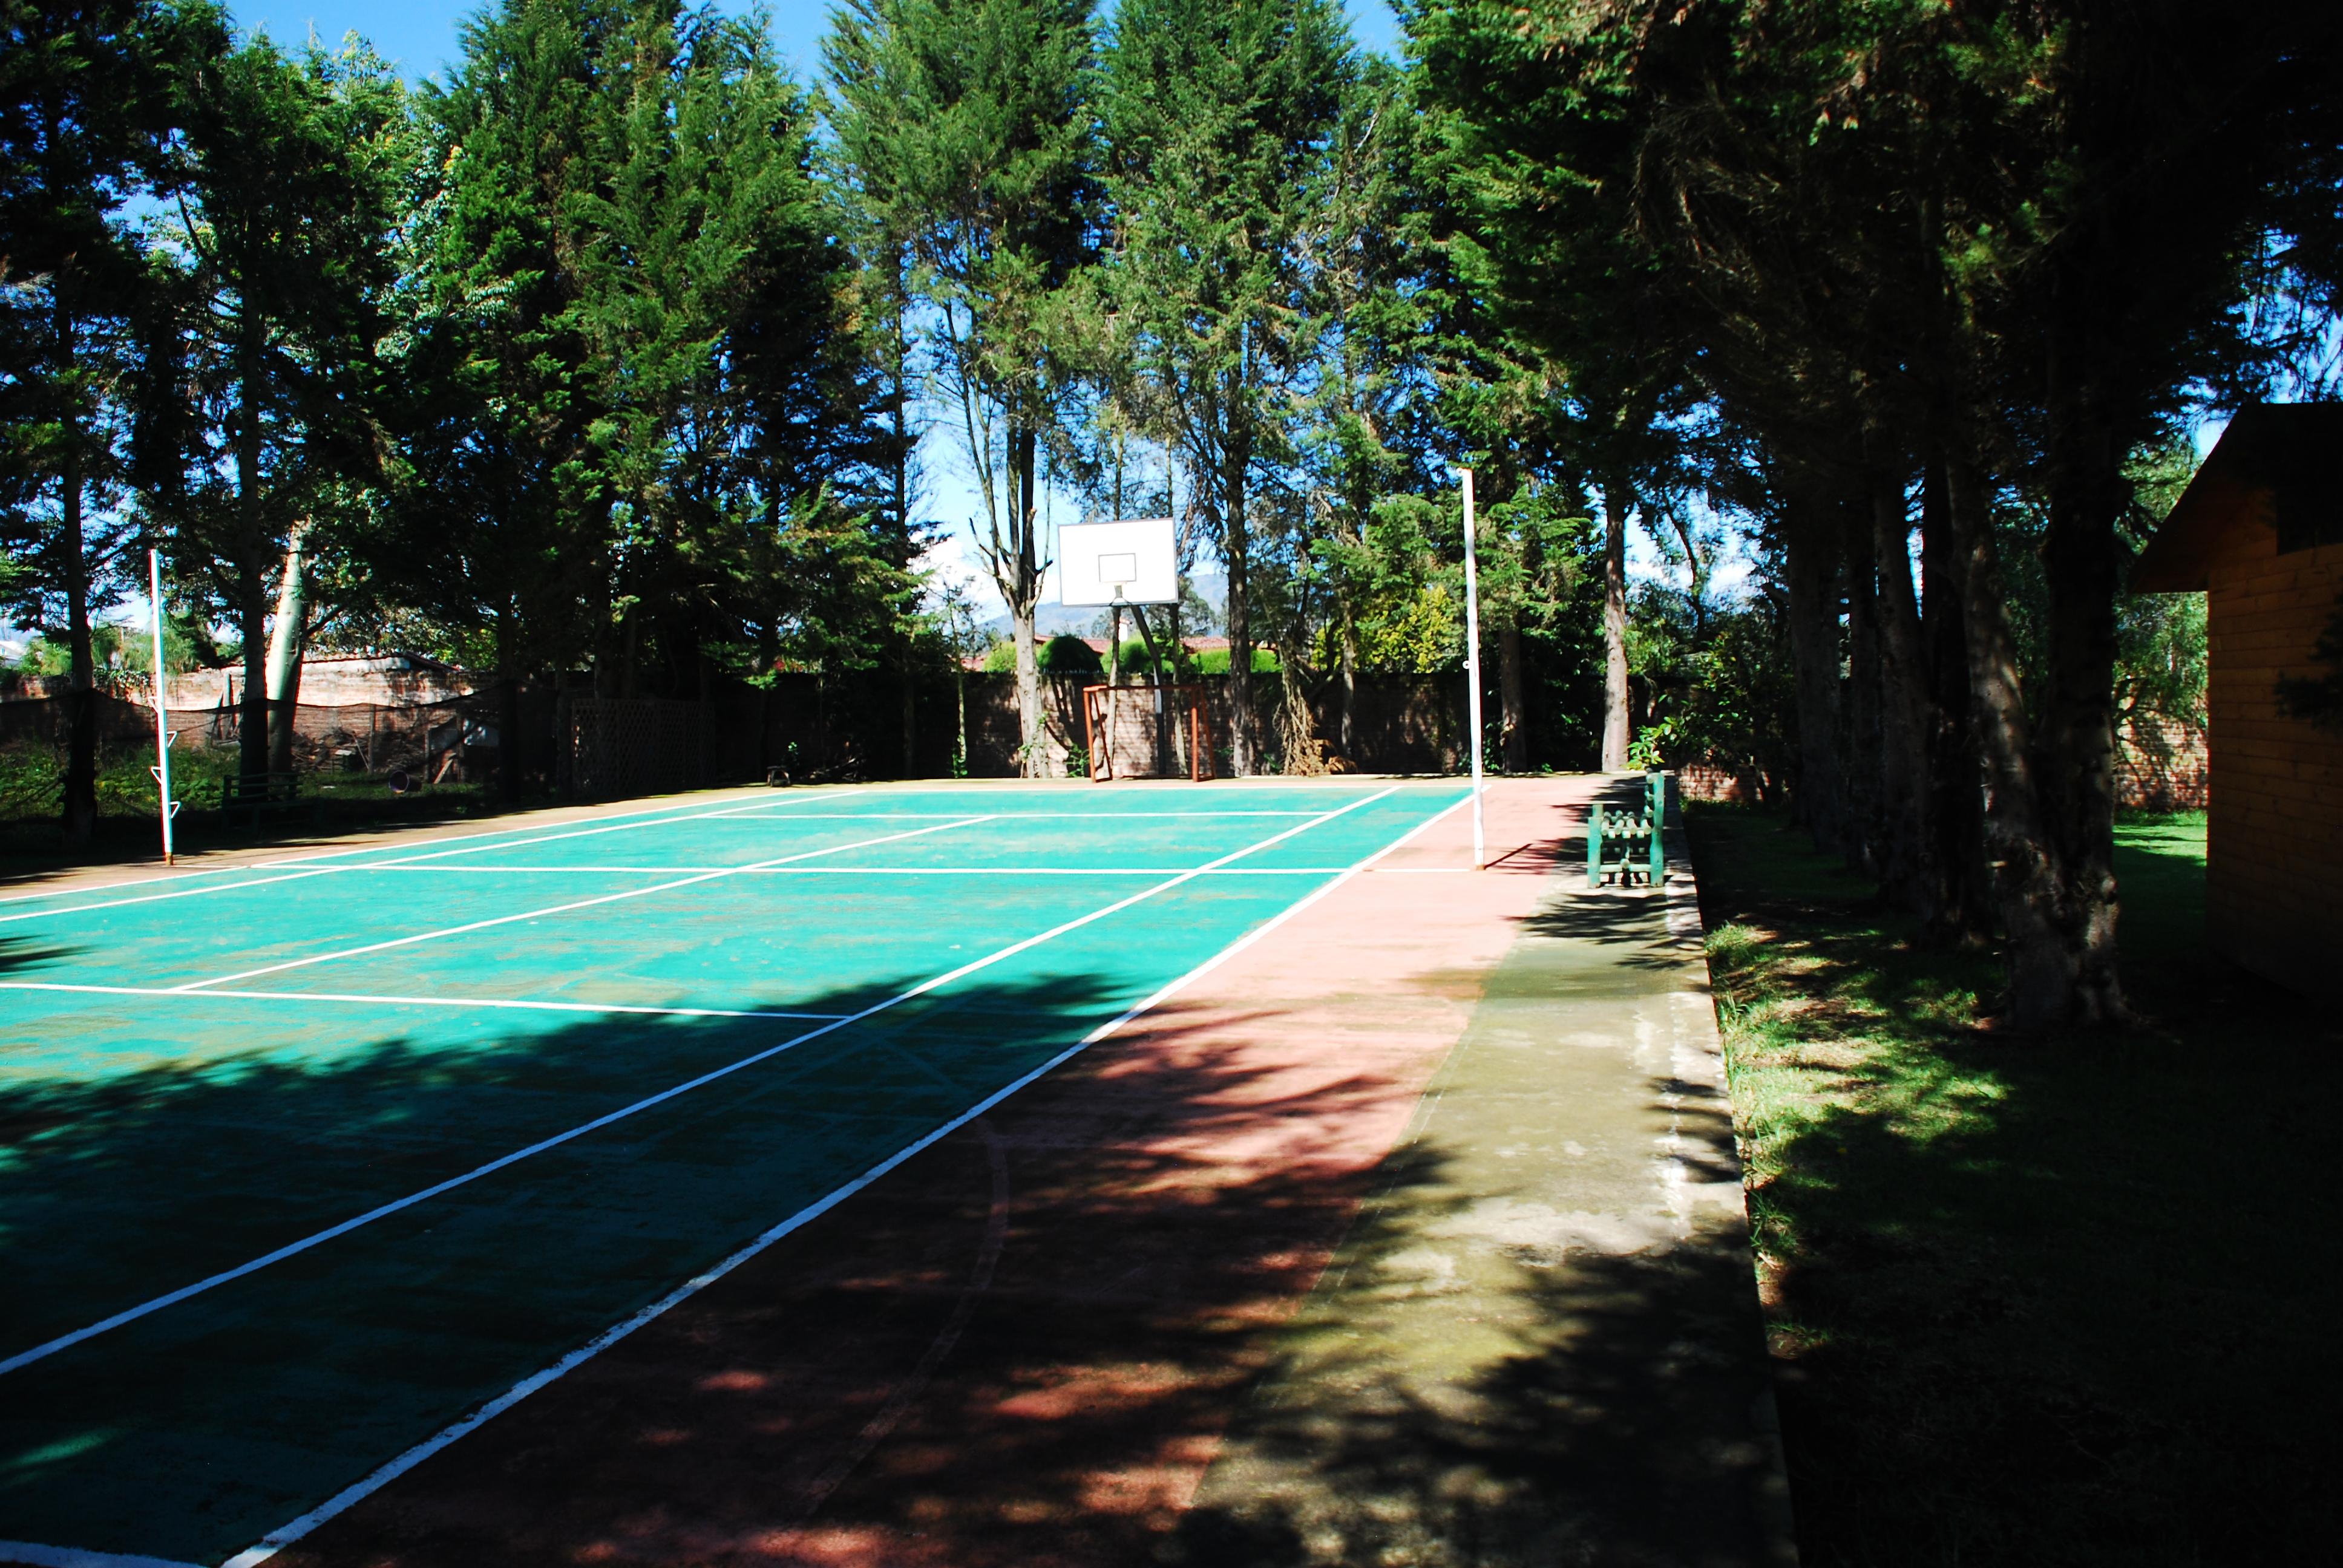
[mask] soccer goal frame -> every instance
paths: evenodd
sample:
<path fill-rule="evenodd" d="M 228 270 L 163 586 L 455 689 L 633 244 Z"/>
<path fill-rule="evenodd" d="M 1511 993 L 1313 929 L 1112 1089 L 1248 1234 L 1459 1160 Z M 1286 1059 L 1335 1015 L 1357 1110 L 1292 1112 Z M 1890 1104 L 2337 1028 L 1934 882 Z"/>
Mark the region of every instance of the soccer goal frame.
<path fill-rule="evenodd" d="M 1106 781 L 1118 777 L 1116 766 L 1118 708 L 1128 710 L 1151 732 L 1142 739 L 1135 736 L 1126 753 L 1151 754 L 1154 767 L 1149 772 L 1126 769 L 1122 777 L 1176 777 L 1183 771 L 1193 783 L 1215 778 L 1211 731 L 1207 720 L 1210 689 L 1195 684 L 1146 685 L 1111 685 L 1101 683 L 1082 688 L 1085 749 L 1091 781 Z"/>

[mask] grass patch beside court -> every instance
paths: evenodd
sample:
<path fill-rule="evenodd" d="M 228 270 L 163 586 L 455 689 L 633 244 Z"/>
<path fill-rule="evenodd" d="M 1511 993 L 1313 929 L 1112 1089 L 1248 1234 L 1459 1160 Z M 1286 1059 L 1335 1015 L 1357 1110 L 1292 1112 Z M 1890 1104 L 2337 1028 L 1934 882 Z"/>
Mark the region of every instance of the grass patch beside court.
<path fill-rule="evenodd" d="M 1976 1031 L 1976 1011 L 2000 981 L 1992 953 L 1926 949 L 1872 903 L 1867 887 L 1765 811 L 1695 804 L 1688 815 L 1737 1111 L 1802 1546 L 1806 1565 L 2280 1563 L 2323 1557 L 2336 1534 L 2337 1270 L 2319 1141 L 2343 1077 L 2331 977 L 2316 977 L 2318 999 L 2276 991 L 2205 952 L 2202 818 L 2140 819 L 2120 829 L 2125 976 L 2148 1025 L 2133 1032 L 2021 1042 Z"/>

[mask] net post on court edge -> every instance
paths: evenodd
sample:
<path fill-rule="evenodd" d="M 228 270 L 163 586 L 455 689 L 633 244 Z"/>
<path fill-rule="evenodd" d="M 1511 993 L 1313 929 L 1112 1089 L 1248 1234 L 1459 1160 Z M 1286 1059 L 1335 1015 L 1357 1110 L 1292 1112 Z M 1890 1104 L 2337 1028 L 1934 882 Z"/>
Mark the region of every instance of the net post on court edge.
<path fill-rule="evenodd" d="M 1468 717 L 1470 738 L 1473 869 L 1477 871 L 1486 868 L 1483 806 L 1483 775 L 1482 686 L 1478 623 L 1474 490 L 1473 471 L 1469 467 L 1458 469 L 1462 481 L 1467 628 Z"/>
<path fill-rule="evenodd" d="M 157 783 L 161 845 L 164 863 L 167 866 L 175 864 L 173 819 L 178 808 L 171 794 L 168 749 L 174 736 L 167 729 L 167 695 L 158 550 L 150 548 L 150 584 L 156 750 L 156 762 L 150 770 Z"/>
<path fill-rule="evenodd" d="M 1153 604 L 1177 604 L 1179 598 L 1175 519 L 1167 518 L 1115 520 L 1065 525 L 1058 531 L 1061 607 L 1111 608 L 1114 646 L 1109 650 L 1118 668 L 1121 611 Z M 1084 693 L 1085 739 L 1092 780 L 1111 777 L 1115 683 L 1106 685 L 1103 748 L 1093 727 L 1090 688 Z M 1199 779 L 1208 771 L 1194 761 L 1202 742 L 1201 705 L 1190 713 L 1191 778 Z M 1148 646 L 1159 715 L 1163 711 L 1163 676 L 1142 614 L 1139 618 L 1142 639 Z"/>

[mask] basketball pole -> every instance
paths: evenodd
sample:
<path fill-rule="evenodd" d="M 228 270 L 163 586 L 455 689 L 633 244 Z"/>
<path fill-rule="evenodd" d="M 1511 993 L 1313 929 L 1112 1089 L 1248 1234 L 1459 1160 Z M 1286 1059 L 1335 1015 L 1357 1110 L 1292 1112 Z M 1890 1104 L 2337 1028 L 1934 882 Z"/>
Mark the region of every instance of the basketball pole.
<path fill-rule="evenodd" d="M 163 858 L 166 866 L 175 863 L 172 820 L 176 809 L 172 800 L 167 752 L 171 739 L 167 728 L 166 683 L 158 551 L 150 548 L 150 592 L 153 616 L 154 698 L 156 719 L 156 764 L 152 770 L 158 785 L 158 809 Z"/>
<path fill-rule="evenodd" d="M 1483 797 L 1483 748 L 1482 684 L 1477 604 L 1477 581 L 1473 474 L 1470 468 L 1460 469 L 1463 496 L 1467 640 L 1468 701 L 1471 749 L 1473 869 L 1484 869 L 1485 855 Z"/>

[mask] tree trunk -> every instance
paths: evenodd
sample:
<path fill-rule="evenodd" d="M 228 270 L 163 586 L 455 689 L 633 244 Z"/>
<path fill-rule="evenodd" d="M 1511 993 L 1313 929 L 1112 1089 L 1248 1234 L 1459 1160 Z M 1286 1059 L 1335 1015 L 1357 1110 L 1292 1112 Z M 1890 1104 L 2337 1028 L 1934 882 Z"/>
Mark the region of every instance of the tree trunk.
<path fill-rule="evenodd" d="M 1930 924 L 1938 918 L 1928 811 L 1929 799 L 1927 693 L 1918 606 L 1914 590 L 1909 555 L 1910 526 L 1902 473 L 1881 467 L 1870 477 L 1879 658 L 1881 877 L 1891 900 Z"/>
<path fill-rule="evenodd" d="M 267 676 L 269 771 L 288 773 L 294 770 L 293 752 L 299 683 L 307 632 L 307 608 L 303 546 L 304 525 L 296 524 L 286 553 L 274 626 L 270 638 Z"/>
<path fill-rule="evenodd" d="M 264 558 L 273 552 L 261 514 L 260 437 L 257 405 L 260 347 L 249 322 L 240 327 L 237 342 L 237 582 L 243 646 L 245 689 L 239 725 L 239 771 L 253 778 L 268 772 L 266 642 L 267 601 L 264 578 Z"/>
<path fill-rule="evenodd" d="M 240 631 L 243 639 L 244 690 L 239 706 L 239 772 L 249 778 L 266 774 L 269 769 L 266 658 L 268 599 L 260 559 L 248 552 L 236 563 Z"/>
<path fill-rule="evenodd" d="M 1339 637 L 1339 673 L 1338 754 L 1355 767 L 1357 759 L 1355 717 L 1359 642 L 1356 623 L 1346 597 L 1340 612 Z"/>
<path fill-rule="evenodd" d="M 1040 583 L 1037 547 L 1038 508 L 1035 430 L 1022 426 L 1013 432 L 1014 458 L 1015 546 L 1018 552 L 1011 606 L 1019 708 L 1021 775 L 1027 778 L 1046 777 L 1046 740 L 1039 682 L 1038 658 L 1035 637 L 1035 610 Z"/>
<path fill-rule="evenodd" d="M 59 542 L 66 588 L 68 661 L 67 757 L 61 821 L 69 840 L 79 845 L 91 839 L 96 818 L 97 708 L 89 611 L 89 574 L 85 551 L 80 420 L 76 410 L 67 410 L 60 455 Z M 71 323 L 60 312 L 65 362 L 72 363 Z"/>
<path fill-rule="evenodd" d="M 1249 468 L 1250 441 L 1237 420 L 1223 467 L 1222 507 L 1222 547 L 1227 572 L 1228 684 L 1232 729 L 1232 772 L 1238 777 L 1249 776 L 1254 769 L 1252 726 L 1252 642 L 1249 615 L 1249 543 L 1245 483 Z"/>
<path fill-rule="evenodd" d="M 1937 879 L 1936 938 L 1961 942 L 1988 937 L 1992 921 L 1990 892 L 1981 849 L 1983 832 L 1980 761 L 1976 740 L 1966 653 L 1967 622 L 1959 569 L 1960 558 L 1951 523 L 1945 463 L 1937 457 L 1929 461 L 1924 479 L 1922 517 L 1923 640 L 1931 698 L 1928 758 L 1934 872 Z"/>
<path fill-rule="evenodd" d="M 1854 503 L 1841 499 L 1837 508 L 1846 540 L 1848 643 L 1847 737 L 1846 767 L 1843 776 L 1846 810 L 1842 849 L 1850 868 L 1875 877 L 1879 871 L 1880 802 L 1882 742 L 1880 716 L 1881 663 L 1876 594 L 1876 555 L 1873 520 L 1867 499 Z"/>
<path fill-rule="evenodd" d="M 1794 802 L 1795 816 L 1820 850 L 1844 851 L 1845 827 L 1839 761 L 1840 657 L 1838 568 L 1841 551 L 1828 503 L 1808 491 L 1794 491 L 1785 501 L 1784 518 L 1790 636 L 1795 673 L 1795 695 L 1799 749 L 1799 775 Z"/>
<path fill-rule="evenodd" d="M 902 759 L 902 776 L 907 779 L 918 777 L 918 728 L 917 724 L 918 653 L 916 632 L 907 628 L 904 638 L 900 709 Z"/>
<path fill-rule="evenodd" d="M 1626 638 L 1625 565 L 1627 518 L 1634 503 L 1624 481 L 1614 479 L 1604 487 L 1605 525 L 1604 634 L 1604 710 L 1600 760 L 1604 772 L 1626 769 L 1631 739 Z"/>
<path fill-rule="evenodd" d="M 1528 772 L 1528 743 L 1523 679 L 1523 640 L 1518 626 L 1509 624 L 1500 628 L 1498 641 L 1500 685 L 1501 739 L 1501 766 L 1510 775 Z"/>
<path fill-rule="evenodd" d="M 517 611 L 509 598 L 498 603 L 494 630 L 498 689 L 498 787 L 500 797 L 508 802 L 517 801 L 521 795 L 522 764 L 519 731 L 520 712 Z"/>
<path fill-rule="evenodd" d="M 2113 865 L 2116 774 L 2114 675 L 2119 561 L 2116 526 L 2130 494 L 2122 474 L 2123 445 L 2084 398 L 2054 390 L 2049 427 L 2048 526 L 2042 557 L 2050 601 L 2046 629 L 2048 688 L 2042 707 L 2038 779 L 2044 816 L 2062 869 L 2070 961 L 2075 974 L 2071 1021 L 2102 1025 L 2128 1020 L 2117 959 L 2117 889 Z"/>
<path fill-rule="evenodd" d="M 1967 671 L 1983 769 L 1984 850 L 2006 943 L 2011 1021 L 2019 1030 L 2034 1031 L 2066 1020 L 2075 1010 L 2077 975 L 2060 927 L 2066 923 L 2057 862 L 2040 809 L 2029 731 L 1991 519 L 1990 500 L 1983 476 L 1955 463 L 1947 466 L 1947 509 L 1966 604 Z"/>

